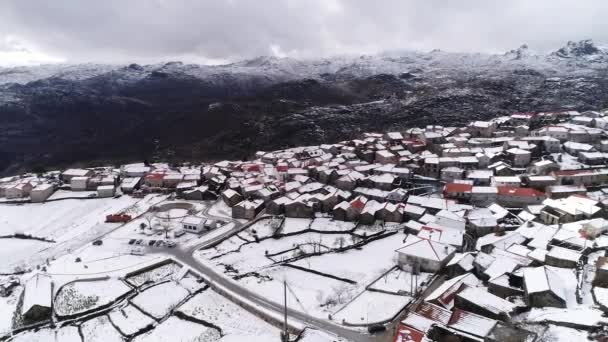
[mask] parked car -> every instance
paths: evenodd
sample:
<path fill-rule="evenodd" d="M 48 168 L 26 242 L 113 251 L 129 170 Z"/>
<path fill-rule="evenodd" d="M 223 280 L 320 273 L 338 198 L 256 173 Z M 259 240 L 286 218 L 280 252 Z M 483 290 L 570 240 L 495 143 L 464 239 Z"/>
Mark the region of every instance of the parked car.
<path fill-rule="evenodd" d="M 101 240 L 97 240 L 93 242 L 92 245 L 97 246 L 99 246 L 103 244 L 103 241 Z"/>
<path fill-rule="evenodd" d="M 136 241 L 136 239 L 131 239 L 128 243 L 129 245 L 133 245 Z"/>
<path fill-rule="evenodd" d="M 384 332 L 386 329 L 387 328 L 383 325 L 379 324 L 375 324 L 368 327 L 368 332 L 371 334 L 379 333 L 380 332 Z"/>
<path fill-rule="evenodd" d="M 131 254 L 134 255 L 138 255 L 140 256 L 145 254 L 145 251 L 143 247 L 133 247 L 135 248 L 131 249 Z"/>
<path fill-rule="evenodd" d="M 140 245 L 144 242 L 143 241 L 142 239 L 138 239 L 135 243 L 135 245 Z"/>
<path fill-rule="evenodd" d="M 151 240 L 148 242 L 148 246 L 153 247 L 157 240 Z"/>

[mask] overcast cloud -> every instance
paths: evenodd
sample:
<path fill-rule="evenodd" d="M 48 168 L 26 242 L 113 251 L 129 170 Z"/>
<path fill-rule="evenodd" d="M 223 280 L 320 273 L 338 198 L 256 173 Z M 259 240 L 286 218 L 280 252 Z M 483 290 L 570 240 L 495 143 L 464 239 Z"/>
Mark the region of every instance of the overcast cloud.
<path fill-rule="evenodd" d="M 429 50 L 437 48 L 450 51 L 501 53 L 526 43 L 534 50 L 543 52 L 556 49 L 569 40 L 593 39 L 598 43 L 608 42 L 608 1 L 524 0 L 495 1 L 479 0 L 448 1 L 440 0 L 396 0 L 388 1 L 346 0 L 96 0 L 2 0 L 0 4 L 0 64 L 30 64 L 48 61 L 121 63 L 132 62 L 153 62 L 179 59 L 191 62 L 218 63 L 265 55 L 288 56 L 304 58 L 342 54 L 366 54 L 399 49 Z"/>

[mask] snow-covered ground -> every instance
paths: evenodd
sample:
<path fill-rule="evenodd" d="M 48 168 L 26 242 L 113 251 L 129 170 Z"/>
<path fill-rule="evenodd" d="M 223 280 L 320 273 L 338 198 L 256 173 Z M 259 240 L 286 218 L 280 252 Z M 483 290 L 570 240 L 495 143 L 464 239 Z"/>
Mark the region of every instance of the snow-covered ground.
<path fill-rule="evenodd" d="M 120 280 L 109 278 L 111 279 L 77 281 L 67 284 L 60 289 L 55 298 L 54 307 L 55 312 L 60 316 L 73 315 L 110 304 L 118 298 L 126 294 L 133 289 Z"/>
<path fill-rule="evenodd" d="M 370 285 L 370 289 L 374 289 L 394 293 L 411 293 L 412 290 L 417 284 L 419 291 L 422 286 L 428 282 L 432 275 L 431 273 L 420 272 L 418 275 L 412 275 L 412 273 L 403 271 L 396 267 L 395 269 L 378 279 L 377 281 Z"/>
<path fill-rule="evenodd" d="M 116 308 L 107 315 L 111 321 L 119 330 L 123 335 L 133 335 L 146 327 L 155 323 L 154 319 L 145 314 L 132 305 L 128 305 L 122 308 Z"/>
<path fill-rule="evenodd" d="M 222 342 L 229 340 L 239 341 L 243 340 L 252 341 L 271 341 L 277 339 L 281 331 L 229 301 L 227 299 L 213 291 L 208 289 L 192 298 L 179 308 L 180 311 L 187 315 L 213 324 L 220 327 L 223 335 Z"/>
<path fill-rule="evenodd" d="M 108 316 L 99 316 L 90 320 L 84 322 L 80 327 L 80 329 L 84 338 L 84 341 L 89 342 L 104 342 L 125 341 L 125 340 L 118 330 L 115 329 L 111 323 Z"/>
<path fill-rule="evenodd" d="M 183 300 L 189 295 L 189 291 L 175 282 L 166 282 L 148 288 L 133 298 L 131 302 L 140 309 L 157 319 L 163 318 Z"/>
<path fill-rule="evenodd" d="M 127 278 L 127 281 L 133 285 L 138 287 L 143 285 L 147 283 L 154 283 L 162 281 L 171 279 L 178 274 L 181 269 L 181 266 L 173 262 L 151 269 L 141 273 L 136 274 Z"/>
<path fill-rule="evenodd" d="M 20 297 L 23 292 L 23 288 L 24 287 L 20 286 L 13 290 L 10 296 L 6 297 L 0 297 L 0 335 L 1 335 L 10 331 L 12 327 L 12 322 L 15 311 Z"/>
<path fill-rule="evenodd" d="M 152 205 L 164 199 L 164 196 L 150 195 L 142 199 L 136 199 L 125 196 L 117 199 L 109 198 L 90 200 L 68 200 L 44 203 L 17 205 L 0 205 L 0 235 L 8 235 L 18 233 L 24 233 L 53 240 L 57 242 L 50 244 L 31 240 L 27 242 L 20 241 L 15 243 L 29 245 L 20 248 L 14 253 L 0 252 L 5 257 L 0 264 L 0 272 L 13 272 L 16 267 L 27 268 L 45 263 L 50 259 L 69 253 L 78 248 L 120 226 L 116 223 L 104 223 L 106 215 L 121 212 L 126 212 L 132 215 L 137 215 L 144 212 Z"/>
<path fill-rule="evenodd" d="M 410 302 L 414 299 L 409 296 L 405 296 L 395 295 L 372 291 L 365 291 L 334 314 L 333 319 L 339 322 L 345 322 L 353 324 L 365 324 L 385 321 L 392 318 Z"/>
<path fill-rule="evenodd" d="M 18 342 L 83 342 L 78 332 L 78 328 L 74 326 L 66 326 L 56 330 L 48 329 L 47 328 L 36 331 L 27 331 L 14 336 L 14 337 L 8 341 Z"/>
<path fill-rule="evenodd" d="M 138 336 L 132 341 L 137 342 L 165 342 L 169 340 L 183 342 L 211 342 L 220 340 L 220 335 L 218 331 L 200 324 L 195 323 L 181 319 L 172 316 L 158 326 L 153 330 L 147 333 Z"/>

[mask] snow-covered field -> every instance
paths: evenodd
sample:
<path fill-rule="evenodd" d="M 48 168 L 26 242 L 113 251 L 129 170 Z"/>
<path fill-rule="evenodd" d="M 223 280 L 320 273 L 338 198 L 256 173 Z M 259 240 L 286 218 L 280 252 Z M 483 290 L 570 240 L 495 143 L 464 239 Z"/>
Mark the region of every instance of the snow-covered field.
<path fill-rule="evenodd" d="M 109 198 L 89 200 L 66 200 L 54 202 L 18 205 L 6 205 L 0 204 L 0 235 L 11 235 L 17 233 L 23 233 L 56 241 L 56 243 L 46 243 L 32 240 L 15 242 L 11 240 L 7 246 L 6 241 L 0 241 L 0 250 L 0 254 L 3 258 L 0 264 L 0 272 L 13 272 L 16 267 L 25 268 L 37 266 L 80 247 L 120 226 L 116 223 L 104 223 L 106 215 L 121 212 L 125 212 L 135 215 L 142 213 L 152 205 L 163 200 L 165 196 L 149 195 L 142 199 L 136 199 L 126 196 L 118 198 Z"/>
<path fill-rule="evenodd" d="M 397 268 L 396 268 L 380 278 L 370 286 L 370 289 L 374 289 L 394 293 L 411 293 L 411 289 L 416 287 L 417 284 L 418 289 L 428 282 L 432 275 L 431 273 L 420 272 L 418 275 L 413 275 L 409 272 L 405 272 Z"/>
<path fill-rule="evenodd" d="M 166 282 L 148 288 L 133 298 L 131 302 L 140 309 L 157 319 L 161 319 L 165 316 L 189 295 L 189 291 L 175 282 Z"/>
<path fill-rule="evenodd" d="M 170 279 L 177 274 L 181 270 L 181 266 L 173 262 L 151 269 L 141 273 L 136 274 L 127 278 L 127 281 L 133 285 L 138 287 L 147 283 L 154 283 Z"/>
<path fill-rule="evenodd" d="M 145 314 L 132 305 L 128 305 L 123 308 L 116 308 L 107 315 L 111 321 L 119 330 L 123 334 L 129 336 L 138 332 L 146 327 L 155 323 L 154 319 Z"/>
<path fill-rule="evenodd" d="M 246 311 L 215 292 L 208 289 L 192 298 L 179 308 L 180 311 L 187 315 L 213 324 L 220 327 L 222 331 L 223 337 L 221 341 L 231 340 L 238 341 L 244 340 L 251 341 L 271 341 L 277 339 L 280 333 L 278 329 Z"/>
<path fill-rule="evenodd" d="M 89 342 L 103 342 L 126 341 L 116 328 L 115 330 L 108 317 L 104 315 L 105 316 L 99 316 L 90 320 L 84 322 L 80 327 L 80 329 L 84 338 L 84 341 Z"/>
<path fill-rule="evenodd" d="M 65 285 L 60 289 L 55 298 L 54 307 L 55 312 L 61 316 L 72 315 L 107 305 L 131 291 L 130 287 L 120 280 L 111 278 L 109 279 L 76 281 Z"/>
<path fill-rule="evenodd" d="M 333 315 L 333 319 L 339 322 L 345 322 L 353 324 L 365 324 L 385 321 L 391 319 L 410 302 L 414 299 L 409 296 L 403 296 L 371 291 L 365 291 Z"/>
<path fill-rule="evenodd" d="M 295 310 L 308 312 L 319 317 L 325 318 L 360 293 L 379 276 L 394 266 L 394 251 L 402 245 L 403 235 L 397 234 L 373 241 L 359 249 L 353 249 L 339 253 L 332 252 L 318 256 L 312 256 L 293 262 L 293 265 L 356 282 L 355 284 L 302 270 L 279 265 L 274 263 L 298 256 L 305 252 L 324 251 L 342 246 L 347 247 L 356 241 L 349 233 L 339 234 L 303 233 L 276 239 L 272 238 L 255 243 L 237 236 L 230 238 L 214 248 L 197 252 L 196 257 L 204 263 L 214 265 L 219 272 L 227 272 L 225 276 L 239 276 L 239 282 L 248 288 L 276 302 L 282 302 L 281 282 L 285 279 L 293 290 L 289 295 L 288 305 Z M 325 218 L 318 218 L 313 221 L 317 229 L 322 230 L 342 231 L 355 228 L 352 223 L 337 223 Z M 288 219 L 285 222 L 284 233 L 306 230 L 312 221 L 308 219 Z M 390 288 L 399 291 L 399 276 L 393 275 L 396 279 Z M 402 281 L 402 290 L 409 291 L 409 285 Z"/>
<path fill-rule="evenodd" d="M 0 335 L 6 333 L 10 331 L 12 327 L 12 320 L 20 297 L 23 292 L 23 286 L 18 286 L 9 297 L 0 297 Z"/>
<path fill-rule="evenodd" d="M 136 342 L 164 342 L 168 341 L 191 342 L 210 342 L 220 340 L 220 335 L 217 330 L 204 326 L 204 325 L 191 322 L 175 317 L 171 317 L 159 325 L 154 330 L 136 337 L 133 341 Z"/>
<path fill-rule="evenodd" d="M 66 326 L 56 330 L 48 329 L 41 329 L 37 331 L 27 331 L 20 334 L 16 335 L 8 341 L 19 342 L 83 342 L 79 334 L 77 327 L 73 326 Z"/>

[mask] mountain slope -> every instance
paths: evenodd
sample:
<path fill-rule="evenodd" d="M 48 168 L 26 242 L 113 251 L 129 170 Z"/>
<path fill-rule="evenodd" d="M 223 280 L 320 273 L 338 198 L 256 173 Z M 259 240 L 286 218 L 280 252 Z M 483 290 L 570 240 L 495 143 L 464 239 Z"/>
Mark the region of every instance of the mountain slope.
<path fill-rule="evenodd" d="M 549 55 L 532 54 L 525 46 L 502 55 L 463 54 L 434 51 L 429 53 L 407 52 L 380 55 L 312 60 L 266 57 L 220 66 L 204 66 L 174 62 L 152 65 L 54 65 L 24 68 L 0 68 L 0 173 L 8 173 L 35 166 L 55 166 L 94 161 L 105 162 L 148 159 L 160 156 L 170 159 L 208 159 L 243 158 L 258 150 L 344 139 L 362 130 L 381 130 L 436 123 L 454 125 L 516 111 L 603 108 L 608 101 L 607 53 L 590 42 L 571 43 Z"/>

